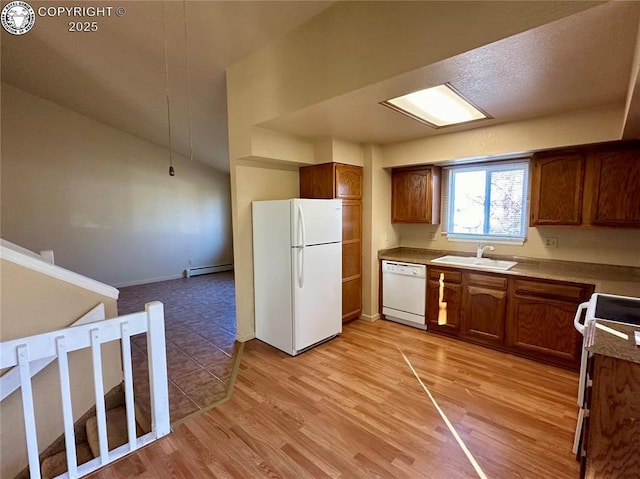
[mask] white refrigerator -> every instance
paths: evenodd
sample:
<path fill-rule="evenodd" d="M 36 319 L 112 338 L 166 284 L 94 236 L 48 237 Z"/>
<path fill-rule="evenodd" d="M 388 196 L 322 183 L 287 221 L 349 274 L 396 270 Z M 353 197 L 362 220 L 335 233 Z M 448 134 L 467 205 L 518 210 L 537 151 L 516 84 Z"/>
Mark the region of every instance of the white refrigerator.
<path fill-rule="evenodd" d="M 342 200 L 291 199 L 275 201 L 256 201 L 252 203 L 255 322 L 256 338 L 293 356 L 341 333 L 342 329 L 342 292 L 341 288 L 342 250 Z"/>

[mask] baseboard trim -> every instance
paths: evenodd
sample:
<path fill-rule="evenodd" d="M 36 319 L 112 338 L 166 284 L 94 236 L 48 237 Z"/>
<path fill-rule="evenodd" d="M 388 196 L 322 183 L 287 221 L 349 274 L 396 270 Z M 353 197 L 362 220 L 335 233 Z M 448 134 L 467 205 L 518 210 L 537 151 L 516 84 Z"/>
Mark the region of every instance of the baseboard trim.
<path fill-rule="evenodd" d="M 126 282 L 120 283 L 115 284 L 114 287 L 118 288 L 148 284 L 158 282 L 171 280 L 180 279 L 184 278 L 184 274 L 178 274 L 176 275 L 172 275 L 160 277 L 144 279 Z"/>
<path fill-rule="evenodd" d="M 216 273 L 217 272 L 232 271 L 234 268 L 233 264 L 223 264 L 225 265 L 208 266 L 192 267 L 185 270 L 186 277 L 189 278 L 193 276 L 204 274 Z"/>
<path fill-rule="evenodd" d="M 367 322 L 374 322 L 380 319 L 381 317 L 379 313 L 375 313 L 377 314 L 371 315 L 362 314 L 359 319 L 363 320 Z"/>

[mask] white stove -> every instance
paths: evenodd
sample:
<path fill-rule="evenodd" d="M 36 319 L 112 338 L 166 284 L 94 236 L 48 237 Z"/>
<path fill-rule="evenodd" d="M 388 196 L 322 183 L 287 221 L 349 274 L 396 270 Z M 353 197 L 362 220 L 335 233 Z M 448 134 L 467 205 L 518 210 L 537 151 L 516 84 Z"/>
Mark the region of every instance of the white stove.
<path fill-rule="evenodd" d="M 585 334 L 589 331 L 593 332 L 593 328 L 589 328 L 589 324 L 597 320 L 636 326 L 640 326 L 640 298 L 601 293 L 593 293 L 589 301 L 579 305 L 574 319 L 574 326 L 583 336 L 583 343 L 577 401 L 580 411 L 574 441 L 573 451 L 578 455 L 581 447 L 581 435 L 585 413 L 585 391 L 591 385 L 591 381 L 587 376 L 587 364 L 589 359 L 588 342 Z M 580 322 L 582 315 L 586 309 L 584 324 Z"/>

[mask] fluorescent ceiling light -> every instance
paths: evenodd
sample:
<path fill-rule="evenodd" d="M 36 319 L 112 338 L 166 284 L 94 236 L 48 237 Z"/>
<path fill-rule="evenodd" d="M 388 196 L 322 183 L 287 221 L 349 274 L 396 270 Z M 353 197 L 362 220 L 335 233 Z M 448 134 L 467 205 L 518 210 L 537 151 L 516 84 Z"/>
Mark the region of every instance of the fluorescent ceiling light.
<path fill-rule="evenodd" d="M 434 87 L 418 91 L 382 102 L 386 106 L 437 128 L 467 122 L 491 118 L 460 95 L 448 83 Z"/>

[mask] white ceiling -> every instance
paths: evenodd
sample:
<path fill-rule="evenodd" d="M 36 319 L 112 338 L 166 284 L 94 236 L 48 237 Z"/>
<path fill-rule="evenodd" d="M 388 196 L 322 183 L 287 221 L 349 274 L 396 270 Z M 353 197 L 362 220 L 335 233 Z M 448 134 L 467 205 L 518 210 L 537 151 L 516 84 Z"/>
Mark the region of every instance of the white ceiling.
<path fill-rule="evenodd" d="M 116 1 L 107 4 L 126 7 L 125 16 L 89 19 L 98 22 L 98 33 L 72 33 L 68 31 L 68 18 L 36 17 L 35 27 L 23 36 L 11 36 L 2 29 L 2 81 L 158 145 L 168 147 L 167 109 L 163 25 L 163 2 L 149 1 L 127 2 Z M 302 23 L 332 3 L 328 1 L 190 1 L 186 2 L 189 69 L 191 89 L 191 120 L 194 158 L 225 171 L 229 171 L 226 108 L 225 68 L 235 62 Z M 171 107 L 172 149 L 189 158 L 189 129 L 187 68 L 185 42 L 184 2 L 168 0 L 165 5 Z M 32 7 L 59 5 L 48 2 L 30 1 Z M 105 6 L 104 2 L 83 1 L 76 4 Z"/>
<path fill-rule="evenodd" d="M 309 137 L 334 136 L 352 141 L 385 143 L 545 115 L 624 102 L 627 96 L 640 16 L 640 2 L 611 2 L 532 30 L 321 103 L 264 123 L 262 126 Z M 17 87 L 156 144 L 168 147 L 162 2 L 149 1 L 139 2 L 111 2 L 127 9 L 123 17 L 98 18 L 98 33 L 68 33 L 66 18 L 37 18 L 35 28 L 24 36 L 12 36 L 2 32 L 2 80 Z M 190 1 L 186 3 L 191 94 L 191 116 L 194 158 L 227 172 L 229 168 L 226 112 L 225 67 L 291 30 L 333 2 L 285 1 Z M 377 104 L 382 100 L 447 81 L 495 119 L 486 122 L 435 130 Z M 187 74 L 183 1 L 165 2 L 172 120 L 172 150 L 189 157 Z M 51 2 L 30 2 L 34 8 Z"/>
<path fill-rule="evenodd" d="M 640 2 L 612 2 L 505 39 L 348 94 L 266 122 L 262 126 L 305 136 L 336 136 L 360 142 L 387 143 L 570 111 L 624 103 L 629 85 L 640 15 Z M 467 98 L 495 119 L 437 130 L 382 106 L 379 102 L 413 91 L 444 83 L 449 82 Z"/>

